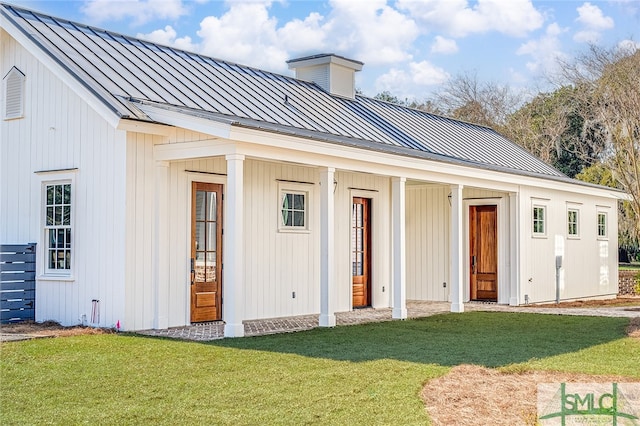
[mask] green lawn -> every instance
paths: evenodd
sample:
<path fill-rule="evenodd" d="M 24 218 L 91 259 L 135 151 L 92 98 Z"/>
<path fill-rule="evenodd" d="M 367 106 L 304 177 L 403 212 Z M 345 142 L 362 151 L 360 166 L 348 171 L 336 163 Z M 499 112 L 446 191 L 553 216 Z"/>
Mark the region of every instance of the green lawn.
<path fill-rule="evenodd" d="M 462 314 L 445 314 L 422 319 L 313 330 L 308 332 L 200 343 L 124 335 L 98 335 L 2 343 L 0 362 L 0 424 L 234 424 L 426 424 L 428 419 L 418 394 L 424 382 L 447 372 L 451 366 L 467 363 L 518 370 L 533 368 L 622 375 L 640 379 L 640 341 L 624 337 L 627 319 L 501 313 L 474 312 Z"/>
<path fill-rule="evenodd" d="M 633 271 L 639 271 L 640 273 L 640 263 L 628 263 L 622 264 L 623 263 L 619 264 L 619 270 L 628 271 L 632 270 Z"/>

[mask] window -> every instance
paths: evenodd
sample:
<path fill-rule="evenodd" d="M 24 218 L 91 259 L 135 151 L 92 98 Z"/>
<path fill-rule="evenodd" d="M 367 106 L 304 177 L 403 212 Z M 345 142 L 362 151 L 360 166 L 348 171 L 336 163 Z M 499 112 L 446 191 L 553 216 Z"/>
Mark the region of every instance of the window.
<path fill-rule="evenodd" d="M 533 234 L 537 236 L 541 236 L 546 234 L 546 224 L 545 219 L 546 211 L 546 207 L 542 206 L 533 206 Z"/>
<path fill-rule="evenodd" d="M 605 212 L 598 212 L 597 217 L 597 233 L 598 237 L 602 238 L 606 238 L 607 236 L 607 213 Z"/>
<path fill-rule="evenodd" d="M 14 119 L 23 117 L 24 101 L 24 83 L 25 75 L 15 67 L 11 69 L 4 78 L 5 97 L 4 114 L 4 119 Z"/>
<path fill-rule="evenodd" d="M 309 182 L 282 180 L 276 179 L 278 183 L 277 216 L 277 228 L 278 232 L 291 233 L 309 233 L 313 223 L 310 203 L 312 203 L 313 183 Z"/>
<path fill-rule="evenodd" d="M 578 237 L 579 233 L 579 211 L 575 209 L 569 209 L 567 212 L 567 216 L 568 236 Z"/>
<path fill-rule="evenodd" d="M 294 191 L 281 191 L 281 218 L 280 227 L 284 229 L 307 229 L 307 193 Z"/>
<path fill-rule="evenodd" d="M 57 183 L 45 184 L 45 228 L 46 272 L 56 274 L 70 274 L 71 270 L 72 254 L 72 225 L 71 182 Z"/>

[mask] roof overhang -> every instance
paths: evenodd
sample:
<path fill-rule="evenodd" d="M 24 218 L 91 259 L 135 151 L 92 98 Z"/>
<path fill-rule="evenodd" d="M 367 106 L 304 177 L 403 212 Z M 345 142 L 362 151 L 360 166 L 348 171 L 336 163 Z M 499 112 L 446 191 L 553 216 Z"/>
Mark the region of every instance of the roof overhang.
<path fill-rule="evenodd" d="M 526 171 L 513 170 L 410 149 L 398 146 L 298 129 L 271 123 L 255 121 L 146 101 L 129 99 L 154 122 L 187 129 L 212 136 L 216 139 L 229 140 L 248 144 L 282 148 L 295 152 L 304 152 L 322 156 L 325 162 L 314 164 L 310 158 L 307 164 L 349 169 L 356 171 L 371 172 L 367 166 L 357 171 L 353 167 L 354 160 L 376 165 L 376 171 L 393 177 L 404 173 L 408 179 L 425 180 L 425 172 L 442 176 L 441 183 L 474 186 L 483 185 L 507 191 L 516 191 L 519 185 L 542 187 L 552 190 L 568 191 L 617 199 L 626 199 L 627 194 L 615 189 L 592 184 L 561 176 L 547 176 Z M 213 147 L 208 151 L 202 143 L 198 147 L 199 156 L 210 155 L 221 155 L 220 147 Z M 169 161 L 173 158 L 166 154 L 161 160 Z M 174 156 L 178 147 L 172 146 L 170 151 Z M 291 161 L 293 157 L 284 159 L 280 153 L 280 159 Z"/>

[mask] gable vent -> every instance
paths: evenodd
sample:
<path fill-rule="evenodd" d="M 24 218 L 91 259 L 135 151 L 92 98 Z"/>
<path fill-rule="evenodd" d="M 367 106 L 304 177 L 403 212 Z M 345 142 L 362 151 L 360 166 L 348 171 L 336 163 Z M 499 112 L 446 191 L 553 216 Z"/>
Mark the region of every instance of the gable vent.
<path fill-rule="evenodd" d="M 23 118 L 24 100 L 24 85 L 25 75 L 14 66 L 5 77 L 5 119 Z"/>

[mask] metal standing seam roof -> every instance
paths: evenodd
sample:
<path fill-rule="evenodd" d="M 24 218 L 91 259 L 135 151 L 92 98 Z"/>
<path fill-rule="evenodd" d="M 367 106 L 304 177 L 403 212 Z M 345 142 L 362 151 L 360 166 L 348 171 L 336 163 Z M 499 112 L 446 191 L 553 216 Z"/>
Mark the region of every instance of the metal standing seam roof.
<path fill-rule="evenodd" d="M 2 3 L 2 14 L 53 59 L 61 65 L 120 117 L 151 121 L 135 104 L 147 102 L 187 114 L 212 118 L 223 118 L 239 125 L 307 137 L 334 143 L 364 147 L 368 149 L 527 175 L 575 182 L 491 129 L 360 96 L 352 100 L 330 95 L 313 83 L 184 51 L 77 23 Z"/>

